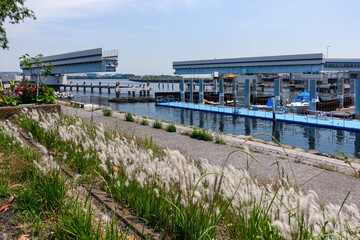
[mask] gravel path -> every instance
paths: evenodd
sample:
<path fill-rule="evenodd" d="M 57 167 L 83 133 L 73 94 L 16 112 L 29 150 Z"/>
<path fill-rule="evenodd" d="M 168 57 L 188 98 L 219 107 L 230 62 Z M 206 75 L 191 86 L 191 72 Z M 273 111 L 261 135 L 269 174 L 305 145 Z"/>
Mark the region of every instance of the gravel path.
<path fill-rule="evenodd" d="M 302 190 L 314 190 L 318 195 L 321 203 L 328 203 L 341 204 L 349 191 L 352 191 L 346 203 L 353 203 L 360 207 L 360 180 L 351 175 L 353 171 L 348 165 L 339 160 L 308 153 L 300 149 L 291 150 L 286 148 L 287 156 L 280 147 L 249 140 L 246 144 L 251 151 L 251 153 L 261 164 L 254 161 L 249 170 L 250 174 L 258 179 L 260 183 L 268 183 L 277 177 L 279 171 L 276 162 L 281 161 L 278 165 L 285 167 L 285 171 L 292 183 L 296 181 Z M 206 158 L 212 164 L 222 165 L 227 157 L 232 151 L 237 150 L 241 147 L 244 140 L 237 136 L 222 135 L 222 137 L 227 143 L 227 145 L 222 145 L 210 142 L 201 141 L 176 133 L 170 133 L 164 130 L 154 129 L 151 124 L 152 120 L 148 118 L 149 126 L 143 126 L 138 123 L 124 121 L 124 114 L 113 112 L 113 117 L 104 117 L 101 110 L 97 110 L 93 112 L 62 106 L 62 113 L 69 115 L 74 115 L 87 118 L 93 117 L 94 122 L 101 123 L 107 128 L 129 133 L 141 138 L 150 137 L 151 136 L 157 145 L 162 148 L 177 149 L 190 158 Z M 228 163 L 238 168 L 247 168 L 247 157 L 251 162 L 251 158 L 244 153 L 240 152 L 235 152 L 229 159 Z M 178 131 L 186 131 L 191 127 L 176 125 Z M 360 165 L 354 164 L 355 168 Z"/>

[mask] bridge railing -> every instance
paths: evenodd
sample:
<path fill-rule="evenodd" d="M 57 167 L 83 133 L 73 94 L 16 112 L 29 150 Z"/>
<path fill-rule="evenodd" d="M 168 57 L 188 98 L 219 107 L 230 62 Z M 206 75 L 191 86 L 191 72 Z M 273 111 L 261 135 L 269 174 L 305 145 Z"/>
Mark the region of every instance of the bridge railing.
<path fill-rule="evenodd" d="M 103 59 L 116 58 L 117 60 L 118 56 L 118 50 L 106 50 L 108 51 L 103 51 L 102 53 L 102 57 Z"/>

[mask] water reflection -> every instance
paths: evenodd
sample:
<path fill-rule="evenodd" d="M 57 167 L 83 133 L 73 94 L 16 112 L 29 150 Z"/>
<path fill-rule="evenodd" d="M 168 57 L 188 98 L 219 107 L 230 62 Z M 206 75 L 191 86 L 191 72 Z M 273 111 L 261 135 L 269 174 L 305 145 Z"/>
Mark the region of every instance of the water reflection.
<path fill-rule="evenodd" d="M 199 115 L 199 126 L 200 128 L 204 128 L 204 115 L 203 117 L 204 113 L 202 112 L 200 112 Z"/>
<path fill-rule="evenodd" d="M 225 115 L 220 115 L 219 130 L 220 132 L 224 132 L 225 120 L 224 119 Z"/>
<path fill-rule="evenodd" d="M 344 131 L 338 130 L 336 130 L 336 136 L 337 144 L 339 144 L 343 143 L 344 137 Z"/>
<path fill-rule="evenodd" d="M 309 149 L 313 150 L 316 149 L 316 135 L 315 128 L 311 127 L 304 127 L 304 132 L 303 136 L 308 139 L 308 143 Z"/>
<path fill-rule="evenodd" d="M 280 135 L 281 135 L 280 133 L 282 130 L 282 123 L 278 122 L 273 122 L 272 127 L 272 135 L 275 139 L 272 139 L 272 141 L 276 143 L 275 138 L 277 140 L 280 142 L 281 142 Z"/>
<path fill-rule="evenodd" d="M 251 119 L 247 117 L 245 117 L 245 135 L 251 135 Z"/>
<path fill-rule="evenodd" d="M 185 113 L 184 115 L 185 110 L 184 109 L 180 109 L 180 122 L 181 124 L 185 124 Z"/>

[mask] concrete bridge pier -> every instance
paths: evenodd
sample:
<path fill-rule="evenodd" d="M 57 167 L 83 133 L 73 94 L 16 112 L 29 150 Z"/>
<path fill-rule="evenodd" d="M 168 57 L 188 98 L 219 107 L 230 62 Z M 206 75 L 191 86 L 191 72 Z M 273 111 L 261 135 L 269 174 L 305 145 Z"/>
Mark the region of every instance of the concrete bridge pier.
<path fill-rule="evenodd" d="M 274 104 L 273 109 L 275 109 L 275 112 L 277 108 L 280 104 L 280 90 L 281 86 L 280 85 L 281 79 L 279 78 L 275 78 L 274 81 Z"/>
<path fill-rule="evenodd" d="M 199 104 L 202 104 L 204 100 L 204 87 L 203 85 L 204 81 L 203 79 L 199 79 Z"/>
<path fill-rule="evenodd" d="M 250 106 L 250 79 L 245 79 L 245 108 L 249 108 Z"/>
<path fill-rule="evenodd" d="M 184 83 L 184 79 L 181 79 L 180 82 L 180 101 L 183 102 L 184 102 L 185 98 L 184 89 L 185 87 Z"/>
<path fill-rule="evenodd" d="M 190 79 L 190 84 L 189 88 L 190 92 L 190 103 L 193 103 L 193 95 L 194 83 L 193 79 Z"/>
<path fill-rule="evenodd" d="M 309 102 L 309 110 L 316 111 L 316 80 L 312 79 L 309 80 L 310 85 Z"/>
<path fill-rule="evenodd" d="M 360 119 L 360 79 L 356 79 L 354 80 L 355 82 L 355 117 L 356 119 Z"/>
<path fill-rule="evenodd" d="M 224 81 L 221 77 L 219 80 L 219 105 L 222 106 L 224 105 Z"/>
<path fill-rule="evenodd" d="M 342 77 L 343 78 L 338 78 L 337 83 L 337 91 L 338 97 L 340 101 L 340 108 L 341 110 L 344 106 L 344 78 Z"/>

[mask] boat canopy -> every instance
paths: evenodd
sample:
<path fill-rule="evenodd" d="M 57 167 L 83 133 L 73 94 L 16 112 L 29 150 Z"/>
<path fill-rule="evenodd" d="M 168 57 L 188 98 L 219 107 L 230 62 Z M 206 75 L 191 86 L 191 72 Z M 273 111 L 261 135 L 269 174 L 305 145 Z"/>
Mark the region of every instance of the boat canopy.
<path fill-rule="evenodd" d="M 300 93 L 294 101 L 295 102 L 309 102 L 310 96 L 310 92 L 303 92 L 301 93 Z M 323 100 L 319 95 L 317 91 L 316 93 L 316 99 L 319 99 L 319 101 L 323 101 Z"/>

